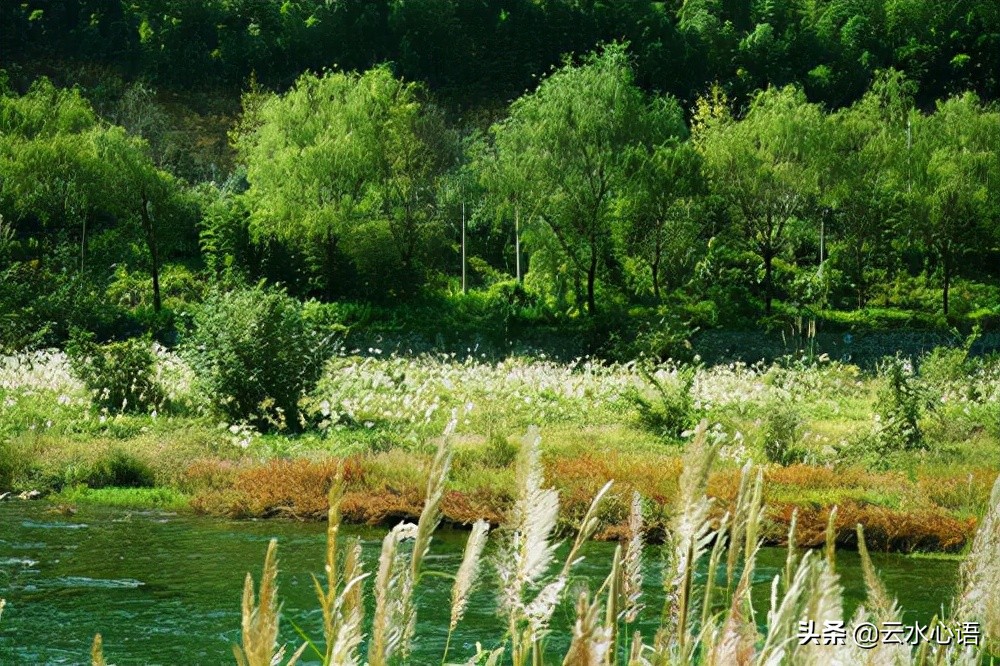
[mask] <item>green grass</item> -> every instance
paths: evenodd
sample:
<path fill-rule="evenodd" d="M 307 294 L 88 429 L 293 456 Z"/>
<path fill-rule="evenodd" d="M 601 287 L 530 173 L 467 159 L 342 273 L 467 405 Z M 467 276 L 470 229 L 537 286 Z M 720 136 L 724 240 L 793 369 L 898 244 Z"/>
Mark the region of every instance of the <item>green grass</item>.
<path fill-rule="evenodd" d="M 189 507 L 189 497 L 178 491 L 171 488 L 117 488 L 113 487 L 94 489 L 84 486 L 72 486 L 50 496 L 50 500 L 58 504 L 90 504 L 133 509 L 153 509 L 183 510 Z"/>

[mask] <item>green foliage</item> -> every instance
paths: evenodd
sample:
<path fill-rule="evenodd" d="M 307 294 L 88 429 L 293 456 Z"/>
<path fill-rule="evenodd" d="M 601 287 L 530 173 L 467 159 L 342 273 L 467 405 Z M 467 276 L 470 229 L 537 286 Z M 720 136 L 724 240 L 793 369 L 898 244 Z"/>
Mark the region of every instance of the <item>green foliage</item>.
<path fill-rule="evenodd" d="M 509 119 L 492 127 L 496 153 L 490 186 L 531 213 L 528 223 L 535 241 L 568 265 L 576 286 L 577 307 L 581 309 L 585 301 L 588 314 L 596 314 L 597 275 L 609 269 L 616 189 L 626 185 L 629 174 L 629 155 L 633 147 L 656 145 L 685 133 L 679 106 L 672 98 L 662 98 L 649 102 L 634 82 L 634 74 L 624 47 L 613 43 L 576 66 L 568 62 L 543 81 L 537 90 L 518 99 L 511 107 Z"/>
<path fill-rule="evenodd" d="M 112 412 L 146 413 L 153 409 L 162 408 L 164 400 L 164 391 L 157 381 L 155 374 L 156 359 L 152 350 L 152 341 L 149 336 L 134 338 L 119 342 L 111 342 L 101 345 L 95 343 L 93 334 L 75 330 L 66 350 L 74 373 L 92 393 L 96 404 Z"/>
<path fill-rule="evenodd" d="M 919 365 L 919 378 L 935 387 L 942 388 L 953 382 L 961 381 L 970 375 L 972 368 L 969 359 L 969 354 L 973 345 L 979 336 L 979 330 L 975 329 L 960 346 L 937 346 L 921 359 Z"/>
<path fill-rule="evenodd" d="M 810 213 L 819 194 L 822 152 L 827 142 L 827 122 L 820 108 L 808 102 L 802 92 L 791 87 L 759 93 L 744 119 L 737 121 L 724 117 L 707 124 L 695 138 L 703 154 L 711 190 L 725 202 L 730 212 L 738 239 L 761 260 L 763 271 L 761 283 L 766 315 L 770 315 L 774 289 L 774 261 L 786 246 L 794 224 Z"/>
<path fill-rule="evenodd" d="M 69 468 L 63 481 L 65 486 L 84 484 L 91 488 L 107 488 L 111 487 L 128 488 L 152 488 L 155 484 L 155 474 L 149 465 L 132 454 L 120 449 L 113 449 L 89 465 Z"/>
<path fill-rule="evenodd" d="M 641 424 L 651 431 L 672 440 L 679 440 L 685 432 L 693 426 L 697 418 L 692 391 L 697 367 L 684 365 L 648 368 L 642 361 L 635 366 L 646 383 L 641 387 L 631 387 L 624 396 L 636 410 Z"/>
<path fill-rule="evenodd" d="M 764 422 L 760 433 L 765 457 L 769 462 L 784 465 L 803 462 L 806 451 L 799 445 L 802 435 L 803 419 L 801 413 L 794 403 L 788 400 L 776 400 L 765 406 L 764 411 Z"/>
<path fill-rule="evenodd" d="M 312 388 L 322 372 L 324 363 L 333 350 L 334 338 L 332 334 L 318 332 L 304 316 L 302 304 L 280 290 L 257 286 L 228 292 L 212 291 L 195 313 L 191 330 L 184 340 L 184 349 L 198 379 L 218 410 L 234 421 L 250 421 L 262 429 L 276 427 L 297 430 L 302 426 L 299 419 L 299 400 Z"/>
<path fill-rule="evenodd" d="M 439 111 L 423 102 L 419 86 L 397 80 L 385 66 L 359 74 L 328 73 L 323 76 L 303 75 L 286 95 L 267 97 L 244 110 L 247 116 L 234 141 L 248 172 L 251 233 L 259 240 L 269 238 L 300 246 L 310 255 L 316 280 L 330 296 L 346 289 L 334 281 L 346 267 L 356 275 L 356 287 L 368 296 L 407 291 L 421 270 L 434 262 L 443 234 L 435 214 L 435 182 L 446 166 L 454 162 L 457 146 Z"/>
<path fill-rule="evenodd" d="M 880 449 L 886 452 L 923 448 L 926 444 L 919 422 L 922 410 L 921 406 L 923 401 L 910 363 L 897 356 L 885 359 L 879 366 L 880 385 L 876 400 L 876 410 L 877 420 L 873 434 Z"/>

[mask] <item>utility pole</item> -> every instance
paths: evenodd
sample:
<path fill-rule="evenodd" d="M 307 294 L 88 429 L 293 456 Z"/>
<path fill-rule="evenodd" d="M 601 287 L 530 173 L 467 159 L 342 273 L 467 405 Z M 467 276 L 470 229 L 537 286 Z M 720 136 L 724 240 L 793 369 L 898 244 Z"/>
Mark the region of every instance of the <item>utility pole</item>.
<path fill-rule="evenodd" d="M 465 203 L 463 199 L 462 206 L 462 223 L 461 228 L 462 236 L 461 240 L 462 260 L 462 291 L 464 295 L 466 292 L 466 220 Z"/>

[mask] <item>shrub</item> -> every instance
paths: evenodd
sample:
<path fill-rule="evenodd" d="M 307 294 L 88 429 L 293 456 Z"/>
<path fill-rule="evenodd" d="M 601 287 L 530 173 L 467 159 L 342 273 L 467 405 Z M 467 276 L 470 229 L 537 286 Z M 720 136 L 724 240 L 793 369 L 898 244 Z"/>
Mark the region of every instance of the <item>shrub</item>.
<path fill-rule="evenodd" d="M 116 448 L 108 454 L 101 457 L 92 466 L 81 468 L 69 467 L 64 478 L 65 485 L 72 486 L 83 483 L 92 488 L 118 487 L 135 488 L 147 488 L 155 486 L 155 474 L 149 465 L 132 454 Z"/>
<path fill-rule="evenodd" d="M 784 466 L 802 462 L 805 456 L 805 451 L 798 445 L 801 437 L 802 418 L 799 412 L 792 403 L 785 401 L 772 401 L 767 409 L 761 433 L 764 453 L 767 460 Z"/>
<path fill-rule="evenodd" d="M 636 367 L 648 386 L 644 389 L 633 388 L 626 393 L 626 397 L 636 407 L 642 425 L 652 431 L 674 439 L 680 438 L 683 432 L 691 427 L 694 421 L 694 405 L 692 392 L 696 371 L 693 366 L 678 366 L 671 372 L 652 371 L 640 364 Z"/>
<path fill-rule="evenodd" d="M 100 345 L 96 343 L 92 334 L 75 330 L 66 349 L 72 371 L 93 394 L 96 404 L 111 411 L 132 412 L 146 412 L 161 405 L 164 399 L 164 391 L 155 378 L 155 356 L 152 350 L 152 340 L 148 336 Z"/>
<path fill-rule="evenodd" d="M 298 401 L 318 380 L 326 360 L 333 351 L 333 334 L 323 335 L 303 317 L 303 305 L 282 291 L 258 286 L 226 292 L 212 292 L 194 316 L 192 329 L 184 346 L 195 374 L 220 411 L 234 421 L 250 421 L 263 430 L 273 426 L 300 429 Z"/>
<path fill-rule="evenodd" d="M 972 347 L 979 335 L 979 330 L 977 327 L 965 340 L 960 346 L 956 347 L 937 346 L 920 360 L 919 375 L 925 381 L 934 386 L 941 387 L 950 382 L 961 381 L 967 378 L 970 373 L 969 355 Z"/>
<path fill-rule="evenodd" d="M 155 483 L 155 474 L 148 464 L 132 455 L 122 451 L 114 451 L 107 457 L 101 459 L 95 466 L 92 474 L 91 487 L 100 487 L 105 486 L 138 488 L 143 487 L 153 487 Z"/>
<path fill-rule="evenodd" d="M 876 412 L 878 416 L 876 427 L 876 438 L 884 451 L 917 449 L 924 447 L 924 437 L 919 425 L 922 399 L 914 381 L 912 365 L 897 356 L 884 360 L 879 366 L 880 384 L 877 397 Z"/>

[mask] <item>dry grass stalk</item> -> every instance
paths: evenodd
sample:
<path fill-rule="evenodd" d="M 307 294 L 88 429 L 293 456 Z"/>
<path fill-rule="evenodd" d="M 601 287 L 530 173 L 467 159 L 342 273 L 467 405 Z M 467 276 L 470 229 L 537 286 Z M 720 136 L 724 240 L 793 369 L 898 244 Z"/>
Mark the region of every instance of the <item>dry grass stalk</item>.
<path fill-rule="evenodd" d="M 329 660 L 323 664 L 342 666 L 353 666 L 361 662 L 357 651 L 363 639 L 362 627 L 364 619 L 363 582 L 368 574 L 363 571 L 361 560 L 361 544 L 356 539 L 348 551 L 344 565 L 344 584 L 335 604 L 335 615 L 337 619 L 332 647 L 328 648 Z"/>
<path fill-rule="evenodd" d="M 637 630 L 632 637 L 632 641 L 627 662 L 628 666 L 650 666 L 650 663 L 643 655 L 645 648 L 642 638 L 641 632 Z"/>
<path fill-rule="evenodd" d="M 836 540 L 837 534 L 836 525 L 836 521 L 838 513 L 838 506 L 833 506 L 829 513 L 825 535 L 825 557 L 831 568 L 835 567 L 836 561 Z"/>
<path fill-rule="evenodd" d="M 961 568 L 962 591 L 957 601 L 954 616 L 960 622 L 980 622 L 985 640 L 994 649 L 1000 652 L 1000 477 L 993 486 L 988 509 L 981 522 L 970 551 Z"/>
<path fill-rule="evenodd" d="M 343 495 L 343 464 L 338 467 L 334 482 L 328 492 L 328 518 L 325 560 L 326 588 L 324 589 L 317 578 L 313 575 L 313 581 L 323 617 L 324 636 L 326 645 L 323 661 L 324 665 L 330 664 L 331 656 L 338 628 L 335 605 L 338 587 L 340 582 L 337 570 L 337 555 L 338 535 L 341 521 L 340 512 L 340 505 Z"/>
<path fill-rule="evenodd" d="M 862 622 L 868 621 L 878 624 L 901 622 L 902 617 L 896 599 L 891 597 L 877 574 L 868 551 L 863 526 L 858 523 L 856 530 L 863 577 L 865 582 L 867 607 L 860 607 L 850 625 L 852 629 Z M 855 649 L 853 657 L 855 662 L 876 665 L 893 665 L 910 663 L 912 657 L 908 646 L 880 643 L 870 650 Z"/>
<path fill-rule="evenodd" d="M 0 619 L 2 619 L 3 611 L 5 607 L 6 603 L 5 599 L 0 598 Z"/>
<path fill-rule="evenodd" d="M 786 558 L 785 573 L 783 581 L 785 591 L 787 592 L 788 585 L 790 585 L 798 559 L 796 548 L 796 534 L 798 518 L 798 508 L 793 510 L 788 532 L 787 541 Z"/>
<path fill-rule="evenodd" d="M 470 595 L 478 578 L 479 570 L 482 554 L 486 544 L 489 530 L 489 523 L 483 520 L 479 520 L 474 524 L 466 544 L 462 561 L 457 572 L 452 590 L 452 599 L 448 635 L 442 661 L 446 660 L 453 633 L 464 616 Z"/>
<path fill-rule="evenodd" d="M 623 609 L 625 604 L 624 556 L 622 547 L 619 543 L 615 550 L 612 560 L 611 570 L 602 587 L 602 591 L 606 590 L 606 595 L 604 625 L 610 630 L 610 642 L 612 646 L 617 647 L 618 633 L 618 624 L 625 613 Z M 617 655 L 608 654 L 613 658 Z"/>
<path fill-rule="evenodd" d="M 91 650 L 91 660 L 92 666 L 106 666 L 106 662 L 103 653 L 103 643 L 101 634 L 97 633 L 94 638 Z"/>
<path fill-rule="evenodd" d="M 564 666 L 604 666 L 608 658 L 613 643 L 612 630 L 607 626 L 602 625 L 599 620 L 600 614 L 600 604 L 598 598 L 591 602 L 587 593 L 583 591 L 578 598 L 576 610 L 577 616 L 572 632 L 572 637 L 569 649 L 563 661 Z"/>
<path fill-rule="evenodd" d="M 598 514 L 598 509 L 612 486 L 614 481 L 608 481 L 598 492 L 593 499 L 582 521 L 560 575 L 568 576 L 570 569 L 580 561 L 578 554 L 582 545 L 592 537 L 599 525 Z"/>
<path fill-rule="evenodd" d="M 408 582 L 411 570 L 409 565 L 403 563 L 398 555 L 400 542 L 416 538 L 418 529 L 416 525 L 409 523 L 400 523 L 390 531 L 383 540 L 375 586 L 375 610 L 371 641 L 368 647 L 368 661 L 371 666 L 386 666 L 401 646 L 407 624 L 406 611 L 405 590 L 413 588 Z"/>
<path fill-rule="evenodd" d="M 771 608 L 768 614 L 768 630 L 763 643 L 756 656 L 755 664 L 784 664 L 789 657 L 788 648 L 796 643 L 798 622 L 802 617 L 803 595 L 813 568 L 813 553 L 807 551 L 800 560 L 792 580 L 786 587 L 786 590 L 779 603 L 778 597 L 779 579 L 775 578 L 772 583 Z"/>
<path fill-rule="evenodd" d="M 741 470 L 740 480 L 737 492 L 734 509 L 732 513 L 733 519 L 730 524 L 729 542 L 731 546 L 728 551 L 726 571 L 727 589 L 731 590 L 734 583 L 735 571 L 739 554 L 738 545 L 743 542 L 749 516 L 747 504 L 751 496 L 748 490 L 752 463 L 748 461 Z"/>
<path fill-rule="evenodd" d="M 416 629 L 416 606 L 414 600 L 414 592 L 420 578 L 424 558 L 428 552 L 433 535 L 441 521 L 441 506 L 451 465 L 453 451 L 451 437 L 457 422 L 454 413 L 437 448 L 432 464 L 427 482 L 424 506 L 417 524 L 410 561 L 410 573 L 401 580 L 401 598 L 404 628 L 400 647 L 403 655 L 408 657 L 411 643 Z"/>
<path fill-rule="evenodd" d="M 728 526 L 731 515 L 727 512 L 722 518 L 716 531 L 714 543 L 709 558 L 709 563 L 705 585 L 703 591 L 701 627 L 708 627 L 710 622 L 714 593 L 717 586 L 717 578 L 722 556 L 726 551 L 728 540 Z"/>
<path fill-rule="evenodd" d="M 235 657 L 239 666 L 273 666 L 283 661 L 285 648 L 277 646 L 280 609 L 277 598 L 277 559 L 276 555 L 277 541 L 273 538 L 269 543 L 260 582 L 259 597 L 255 600 L 253 577 L 248 572 L 245 581 L 242 603 L 242 645 L 233 647 Z M 304 643 L 289 660 L 288 666 L 293 666 L 306 647 Z"/>
<path fill-rule="evenodd" d="M 628 527 L 629 538 L 623 559 L 623 587 L 622 592 L 624 596 L 623 613 L 623 618 L 626 624 L 631 624 L 635 622 L 644 607 L 641 601 L 643 579 L 642 564 L 642 558 L 644 546 L 643 521 L 641 495 L 637 492 L 633 492 Z"/>

